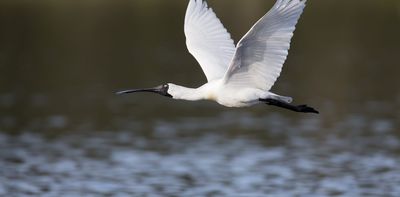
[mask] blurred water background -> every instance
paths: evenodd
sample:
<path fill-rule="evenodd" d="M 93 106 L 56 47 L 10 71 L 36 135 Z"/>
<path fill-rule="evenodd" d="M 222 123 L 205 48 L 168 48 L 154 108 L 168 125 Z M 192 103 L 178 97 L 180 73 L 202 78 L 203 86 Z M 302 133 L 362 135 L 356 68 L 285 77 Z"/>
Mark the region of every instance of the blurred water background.
<path fill-rule="evenodd" d="M 1 0 L 0 8 L 0 196 L 229 196 L 400 196 L 400 63 L 400 4 L 399 0 L 329 1 L 310 1 L 297 27 L 287 62 L 273 91 L 279 94 L 292 96 L 298 104 L 306 103 L 320 110 L 321 115 L 299 114 L 263 105 L 240 109 L 229 109 L 208 101 L 198 102 L 173 101 L 156 95 L 115 96 L 114 91 L 136 87 L 152 87 L 169 81 L 195 88 L 207 82 L 198 64 L 187 51 L 183 31 L 183 22 L 187 0 L 123 0 L 119 1 L 97 0 L 68 1 L 64 0 L 50 1 Z M 208 0 L 236 42 L 273 4 L 274 0 L 230 1 Z"/>

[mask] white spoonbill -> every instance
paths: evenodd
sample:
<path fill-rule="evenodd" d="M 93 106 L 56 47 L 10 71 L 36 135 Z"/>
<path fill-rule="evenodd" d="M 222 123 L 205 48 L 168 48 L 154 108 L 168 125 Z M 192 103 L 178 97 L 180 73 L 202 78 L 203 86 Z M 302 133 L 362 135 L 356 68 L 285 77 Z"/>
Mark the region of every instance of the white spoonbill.
<path fill-rule="evenodd" d="M 189 0 L 185 18 L 184 29 L 187 48 L 199 63 L 209 82 L 197 88 L 189 88 L 169 83 L 153 88 L 125 90 L 116 94 L 122 94 L 140 92 L 150 92 L 176 99 L 195 101 L 200 100 L 212 100 L 228 107 L 243 107 L 263 103 L 285 108 L 296 112 L 317 113 L 319 112 L 306 105 L 291 105 L 292 98 L 275 94 L 269 91 L 281 73 L 282 67 L 287 57 L 291 39 L 298 20 L 305 6 L 306 0 L 277 0 L 275 4 L 243 37 L 238 43 L 236 47 L 229 34 L 211 8 L 209 8 L 204 0 Z"/>

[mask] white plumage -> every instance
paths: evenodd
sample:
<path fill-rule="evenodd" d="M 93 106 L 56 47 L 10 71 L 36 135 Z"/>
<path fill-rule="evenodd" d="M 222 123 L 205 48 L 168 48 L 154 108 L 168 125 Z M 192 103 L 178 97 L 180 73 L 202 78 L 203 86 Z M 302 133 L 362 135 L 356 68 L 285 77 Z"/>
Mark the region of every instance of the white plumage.
<path fill-rule="evenodd" d="M 243 87 L 255 87 L 267 91 L 269 91 L 281 73 L 282 67 L 287 57 L 290 46 L 290 42 L 298 20 L 305 6 L 305 1 L 295 0 L 278 0 L 271 10 L 258 21 L 238 43 L 234 58 L 230 65 L 225 77 L 225 82 Z"/>
<path fill-rule="evenodd" d="M 296 106 L 289 104 L 292 100 L 290 97 L 280 96 L 269 91 L 281 73 L 282 67 L 287 57 L 290 44 L 297 22 L 304 9 L 306 0 L 277 0 L 275 4 L 244 36 L 235 47 L 233 40 L 213 11 L 204 0 L 189 0 L 188 6 L 185 17 L 184 30 L 186 38 L 186 44 L 189 51 L 198 62 L 209 82 L 198 88 L 188 88 L 170 83 L 155 88 L 127 90 L 118 93 L 147 92 L 153 92 L 176 99 L 189 100 L 213 100 L 224 106 L 233 107 L 242 107 L 262 103 L 274 105 L 295 111 L 317 113 L 314 109 L 305 105 Z"/>
<path fill-rule="evenodd" d="M 208 8 L 206 2 L 199 0 L 190 0 L 185 17 L 184 30 L 186 37 L 186 44 L 189 51 L 196 59 L 200 64 L 206 76 L 208 81 L 222 78 L 227 70 L 235 51 L 234 43 L 229 34 L 215 14 L 211 8 Z"/>

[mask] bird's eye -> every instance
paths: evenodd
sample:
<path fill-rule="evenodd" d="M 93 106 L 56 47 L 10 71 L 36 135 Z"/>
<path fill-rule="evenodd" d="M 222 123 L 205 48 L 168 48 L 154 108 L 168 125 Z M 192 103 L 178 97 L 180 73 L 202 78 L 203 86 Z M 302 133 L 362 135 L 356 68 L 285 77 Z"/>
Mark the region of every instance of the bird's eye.
<path fill-rule="evenodd" d="M 167 84 L 162 87 L 167 88 L 168 88 L 168 85 Z"/>

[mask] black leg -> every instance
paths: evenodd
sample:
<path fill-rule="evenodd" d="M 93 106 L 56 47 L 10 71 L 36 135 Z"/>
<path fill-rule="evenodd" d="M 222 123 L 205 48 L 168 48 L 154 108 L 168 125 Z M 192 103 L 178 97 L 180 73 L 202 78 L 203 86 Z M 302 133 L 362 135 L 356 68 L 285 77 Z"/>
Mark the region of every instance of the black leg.
<path fill-rule="evenodd" d="M 310 113 L 315 113 L 319 114 L 319 112 L 311 107 L 310 107 L 306 105 L 293 105 L 289 103 L 282 101 L 274 99 L 269 98 L 267 99 L 258 99 L 263 102 L 264 102 L 269 105 L 272 105 L 280 107 L 297 112 Z"/>

